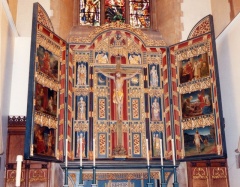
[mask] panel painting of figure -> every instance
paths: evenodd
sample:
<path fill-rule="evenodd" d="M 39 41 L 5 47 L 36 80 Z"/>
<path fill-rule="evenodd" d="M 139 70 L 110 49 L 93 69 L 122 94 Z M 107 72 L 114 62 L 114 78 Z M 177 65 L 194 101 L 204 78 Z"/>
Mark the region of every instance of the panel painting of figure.
<path fill-rule="evenodd" d="M 37 71 L 40 71 L 47 75 L 55 80 L 58 80 L 59 62 L 58 57 L 57 57 L 51 52 L 45 49 L 44 47 L 40 46 L 37 49 L 37 55 L 38 59 L 37 64 L 37 68 L 36 66 Z"/>
<path fill-rule="evenodd" d="M 182 106 L 182 117 L 183 119 L 187 118 L 196 117 L 198 116 L 212 114 L 213 110 L 212 105 L 212 97 L 211 90 L 211 89 L 209 88 L 185 94 L 182 94 L 181 98 Z"/>
<path fill-rule="evenodd" d="M 186 59 L 179 62 L 179 74 L 180 82 L 181 84 L 195 80 L 201 79 L 201 78 L 209 76 L 209 60 L 208 55 L 209 54 L 205 53 L 197 56 Z"/>
<path fill-rule="evenodd" d="M 54 129 L 44 126 L 36 124 L 34 126 L 34 130 L 33 147 L 33 153 L 39 155 L 50 156 L 54 157 L 55 155 L 55 139 L 56 135 L 55 134 L 55 129 Z"/>
<path fill-rule="evenodd" d="M 217 152 L 215 136 L 215 129 L 213 125 L 211 126 L 206 126 L 203 128 L 197 128 L 185 130 L 183 131 L 184 135 L 184 140 L 185 156 L 190 156 L 208 154 L 216 154 Z"/>
<path fill-rule="evenodd" d="M 46 113 L 47 114 L 52 115 L 56 117 L 57 115 L 57 111 L 58 99 L 57 94 L 59 94 L 55 91 L 43 86 L 40 84 L 36 83 L 36 102 L 35 109 L 40 112 Z"/>

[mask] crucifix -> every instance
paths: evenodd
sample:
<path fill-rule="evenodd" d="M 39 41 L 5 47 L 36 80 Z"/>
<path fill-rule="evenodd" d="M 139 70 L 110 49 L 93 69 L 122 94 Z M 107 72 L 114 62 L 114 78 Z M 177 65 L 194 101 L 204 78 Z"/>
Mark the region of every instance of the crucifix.
<path fill-rule="evenodd" d="M 122 123 L 123 117 L 122 113 L 123 107 L 123 101 L 124 93 L 123 89 L 124 81 L 132 78 L 138 74 L 142 73 L 141 72 L 140 68 L 139 70 L 126 68 L 121 67 L 121 56 L 116 56 L 117 61 L 116 65 L 116 69 L 105 69 L 103 70 L 97 69 L 96 72 L 100 72 L 101 73 L 106 77 L 111 79 L 114 81 L 114 85 L 113 102 L 116 106 L 117 110 L 117 146 L 121 146 L 122 144 Z M 122 74 L 124 74 L 127 76 L 122 76 Z M 115 74 L 115 76 L 114 76 L 110 74 Z"/>

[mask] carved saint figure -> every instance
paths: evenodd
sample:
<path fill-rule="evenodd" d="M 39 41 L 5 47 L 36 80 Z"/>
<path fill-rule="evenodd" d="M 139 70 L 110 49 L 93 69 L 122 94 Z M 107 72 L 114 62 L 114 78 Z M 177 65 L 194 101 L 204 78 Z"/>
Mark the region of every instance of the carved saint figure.
<path fill-rule="evenodd" d="M 158 100 L 157 102 L 157 98 L 155 98 L 153 103 L 152 104 L 151 108 L 152 114 L 152 120 L 155 121 L 159 121 L 160 119 L 160 106 Z"/>
<path fill-rule="evenodd" d="M 86 112 L 86 103 L 83 99 L 83 97 L 80 97 L 80 101 L 78 103 L 78 115 L 77 116 L 78 120 L 86 120 L 85 114 Z"/>
<path fill-rule="evenodd" d="M 86 66 L 83 64 L 79 65 L 78 66 L 77 81 L 77 84 L 80 85 L 86 85 Z"/>
<path fill-rule="evenodd" d="M 158 85 L 158 74 L 155 66 L 152 66 L 150 73 L 150 86 L 155 87 L 159 86 Z"/>

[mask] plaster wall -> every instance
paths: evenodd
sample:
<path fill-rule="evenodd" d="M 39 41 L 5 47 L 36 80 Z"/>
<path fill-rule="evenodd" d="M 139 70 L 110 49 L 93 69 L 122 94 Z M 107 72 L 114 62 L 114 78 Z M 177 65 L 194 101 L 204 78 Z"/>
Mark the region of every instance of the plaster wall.
<path fill-rule="evenodd" d="M 183 28 L 181 41 L 186 40 L 190 32 L 195 25 L 204 17 L 210 14 L 211 14 L 211 4 L 209 0 L 200 0 L 202 1 L 196 0 L 184 0 L 181 4 L 181 9 L 183 13 L 182 18 L 181 16 L 181 21 L 183 25 Z"/>
<path fill-rule="evenodd" d="M 240 75 L 239 71 L 240 69 L 240 59 L 239 55 L 240 43 L 240 36 L 239 32 L 240 28 L 240 13 L 223 32 L 219 36 L 216 40 L 219 69 L 220 81 L 222 100 L 223 113 L 225 120 L 225 128 L 227 149 L 228 159 L 228 163 L 229 181 L 231 187 L 235 187 L 239 186 L 240 182 L 240 168 L 237 169 L 236 155 L 239 155 L 234 151 L 237 149 L 240 132 L 240 97 L 239 98 L 240 89 L 239 85 Z"/>
<path fill-rule="evenodd" d="M 15 36 L 17 35 L 16 31 L 11 26 L 9 22 L 10 17 L 9 16 L 9 9 L 6 9 L 6 4 L 7 5 L 5 1 L 1 1 L 0 6 L 0 24 L 1 28 L 0 33 L 0 133 L 2 133 L 2 139 L 0 139 L 0 155 L 0 169 L 0 186 L 4 186 L 4 173 L 6 153 L 6 144 L 3 143 L 6 142 L 7 138 L 7 133 L 8 118 L 10 103 L 11 81 L 13 61 Z"/>

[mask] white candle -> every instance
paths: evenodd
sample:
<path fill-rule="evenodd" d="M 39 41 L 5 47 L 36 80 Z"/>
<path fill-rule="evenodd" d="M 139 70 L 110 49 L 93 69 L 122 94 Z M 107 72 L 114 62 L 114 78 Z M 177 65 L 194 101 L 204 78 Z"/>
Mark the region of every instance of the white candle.
<path fill-rule="evenodd" d="M 23 157 L 22 155 L 17 155 L 16 161 L 17 161 L 16 176 L 16 187 L 20 187 L 21 177 L 21 169 L 22 165 Z"/>
<path fill-rule="evenodd" d="M 80 166 L 82 166 L 82 137 L 80 137 Z"/>
<path fill-rule="evenodd" d="M 68 160 L 68 139 L 66 139 L 66 150 L 65 161 L 65 165 L 67 168 L 68 162 L 67 164 Z"/>
<path fill-rule="evenodd" d="M 163 166 L 163 150 L 162 143 L 162 139 L 160 139 L 160 152 L 161 162 L 161 166 Z"/>
<path fill-rule="evenodd" d="M 175 162 L 175 150 L 174 143 L 174 139 L 172 139 L 172 151 L 173 163 L 174 167 L 176 163 Z"/>
<path fill-rule="evenodd" d="M 93 139 L 93 166 L 95 166 L 95 139 Z"/>
<path fill-rule="evenodd" d="M 146 139 L 146 147 L 147 161 L 147 166 L 149 166 L 149 159 L 148 146 L 148 139 Z"/>

